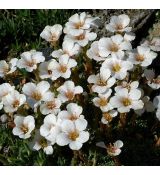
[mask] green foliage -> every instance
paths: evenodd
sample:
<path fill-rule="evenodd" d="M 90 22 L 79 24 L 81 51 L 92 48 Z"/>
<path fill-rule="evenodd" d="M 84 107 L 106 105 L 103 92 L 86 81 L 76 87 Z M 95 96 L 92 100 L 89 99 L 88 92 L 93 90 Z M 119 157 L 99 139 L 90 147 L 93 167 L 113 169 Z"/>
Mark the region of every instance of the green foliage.
<path fill-rule="evenodd" d="M 63 25 L 74 12 L 74 10 L 21 10 L 0 10 L 0 29 L 1 33 L 0 36 L 1 40 L 0 45 L 1 50 L 0 51 L 0 55 L 1 59 L 5 59 L 9 56 L 15 56 L 19 55 L 19 53 L 24 51 L 25 50 L 34 49 L 38 49 L 45 46 L 41 46 L 41 42 L 42 42 L 39 36 L 41 32 L 47 24 L 48 25 L 53 25 L 57 23 L 61 24 Z"/>

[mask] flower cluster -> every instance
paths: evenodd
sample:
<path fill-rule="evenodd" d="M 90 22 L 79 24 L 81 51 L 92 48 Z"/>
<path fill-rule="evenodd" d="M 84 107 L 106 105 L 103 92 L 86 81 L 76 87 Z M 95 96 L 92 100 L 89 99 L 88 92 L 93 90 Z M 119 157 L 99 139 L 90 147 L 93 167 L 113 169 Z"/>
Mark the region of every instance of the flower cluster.
<path fill-rule="evenodd" d="M 103 37 L 96 41 L 97 35 L 92 28 L 96 26 L 95 21 L 99 18 L 88 15 L 84 12 L 70 17 L 64 28 L 58 24 L 51 26 L 46 26 L 40 35 L 45 41 L 49 43 L 52 49 L 51 58 L 47 60 L 41 51 L 32 50 L 22 53 L 19 58 L 14 58 L 7 62 L 4 60 L 0 61 L 0 76 L 5 82 L 0 85 L 0 109 L 3 113 L 0 118 L 1 122 L 4 123 L 8 121 L 12 122 L 13 134 L 22 139 L 28 139 L 33 150 L 38 150 L 42 149 L 47 154 L 53 154 L 53 144 L 61 146 L 68 145 L 71 150 L 78 150 L 82 148 L 83 144 L 89 140 L 89 133 L 87 129 L 88 122 L 83 114 L 86 100 L 90 100 L 101 112 L 101 124 L 105 126 L 109 126 L 113 119 L 121 116 L 125 116 L 131 111 L 140 116 L 145 112 L 152 112 L 156 109 L 156 116 L 160 121 L 160 96 L 155 97 L 153 103 L 150 100 L 150 94 L 144 95 L 146 92 L 140 82 L 143 80 L 146 87 L 154 90 L 160 89 L 160 75 L 158 75 L 149 67 L 157 56 L 156 51 L 160 51 L 160 39 L 154 39 L 150 42 L 146 41 L 135 48 L 132 48 L 132 41 L 136 38 L 132 31 L 132 27 L 129 26 L 130 20 L 126 14 L 111 17 L 110 23 L 105 26 L 107 31 L 111 33 L 111 37 Z M 110 156 L 116 156 L 120 154 L 123 146 L 123 142 L 119 140 L 114 143 L 106 146 L 103 142 L 98 142 L 97 146 L 105 148 Z M 90 70 L 88 75 L 79 69 L 80 64 L 86 70 L 87 61 L 90 63 L 94 62 L 95 69 Z M 10 83 L 13 75 L 23 77 L 19 83 Z M 87 79 L 87 85 L 83 87 L 84 78 L 82 80 L 79 71 L 82 72 L 82 77 Z M 64 38 L 61 45 L 60 40 L 63 32 Z M 23 72 L 27 73 L 29 77 L 24 77 Z M 87 96 L 92 93 L 91 99 Z"/>

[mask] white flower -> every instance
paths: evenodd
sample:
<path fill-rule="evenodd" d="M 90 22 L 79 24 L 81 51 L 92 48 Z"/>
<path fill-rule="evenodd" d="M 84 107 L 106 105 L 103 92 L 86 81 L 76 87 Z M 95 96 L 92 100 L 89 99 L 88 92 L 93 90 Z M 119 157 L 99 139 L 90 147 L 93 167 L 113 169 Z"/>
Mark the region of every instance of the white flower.
<path fill-rule="evenodd" d="M 115 143 L 111 144 L 110 144 L 106 146 L 104 142 L 100 142 L 96 143 L 96 146 L 106 149 L 107 149 L 107 153 L 111 156 L 116 156 L 120 154 L 121 153 L 121 149 L 119 149 L 123 147 L 123 142 L 121 140 L 117 140 Z"/>
<path fill-rule="evenodd" d="M 55 94 L 54 93 L 49 91 L 48 93 L 47 91 L 43 97 L 42 101 L 43 101 L 41 105 L 40 106 L 40 110 L 43 115 L 49 114 L 51 113 L 56 114 L 58 113 L 60 109 L 59 109 L 61 105 L 61 102 L 59 98 L 55 98 Z"/>
<path fill-rule="evenodd" d="M 40 132 L 41 136 L 45 137 L 48 140 L 52 142 L 52 144 L 54 144 L 56 140 L 57 135 L 59 134 L 61 130 L 60 126 L 61 120 L 57 118 L 58 117 L 53 114 L 51 114 L 47 115 L 44 119 L 44 123 L 40 128 Z"/>
<path fill-rule="evenodd" d="M 97 35 L 96 33 L 88 31 L 83 31 L 79 34 L 74 36 L 70 35 L 69 34 L 65 36 L 64 40 L 68 40 L 69 39 L 75 43 L 77 43 L 81 46 L 83 47 L 87 45 L 89 41 L 92 41 L 96 39 Z"/>
<path fill-rule="evenodd" d="M 25 71 L 31 72 L 36 69 L 37 69 L 37 64 L 45 61 L 45 57 L 43 56 L 42 52 L 38 52 L 35 50 L 30 50 L 32 51 L 28 51 L 21 54 L 21 59 L 19 59 L 17 63 L 17 67 L 21 69 L 21 68 L 25 68 L 27 70 Z"/>
<path fill-rule="evenodd" d="M 155 74 L 154 70 L 145 69 L 144 72 L 143 76 L 145 76 L 147 80 L 147 84 L 153 89 L 159 89 L 160 87 L 160 75 L 158 76 L 156 77 L 158 78 L 155 78 Z"/>
<path fill-rule="evenodd" d="M 77 62 L 73 59 L 69 58 L 69 56 L 65 54 L 66 55 L 63 55 L 59 58 L 58 63 L 56 60 L 52 59 L 49 64 L 48 67 L 48 69 L 52 71 L 52 80 L 56 80 L 57 78 L 62 77 L 66 79 L 70 77 L 71 73 L 71 68 L 75 67 L 77 64 Z"/>
<path fill-rule="evenodd" d="M 41 79 L 45 79 L 50 78 L 51 80 L 53 75 L 52 74 L 52 70 L 49 70 L 49 66 L 47 65 L 49 65 L 51 61 L 46 61 L 48 62 L 44 62 L 40 64 L 38 69 L 39 71 L 39 76 Z"/>
<path fill-rule="evenodd" d="M 0 85 L 0 101 L 6 96 L 13 91 L 14 91 L 15 87 L 10 85 L 9 83 L 4 83 Z"/>
<path fill-rule="evenodd" d="M 98 94 L 98 97 L 95 97 L 93 100 L 94 105 L 98 107 L 104 112 L 106 112 L 112 109 L 113 109 L 113 108 L 109 102 L 109 98 L 112 92 L 112 91 L 113 90 L 109 89 L 103 94 Z"/>
<path fill-rule="evenodd" d="M 122 89 L 126 88 L 130 91 L 131 90 L 137 89 L 139 85 L 139 82 L 137 81 L 130 82 L 122 81 L 120 85 L 115 87 L 115 91 L 117 92 L 122 90 Z"/>
<path fill-rule="evenodd" d="M 94 18 L 89 15 L 88 15 L 84 12 L 80 14 L 77 14 L 77 13 L 72 16 L 69 18 L 69 22 L 68 22 L 65 24 L 64 33 L 69 34 L 75 36 L 79 35 L 81 33 L 85 30 L 89 30 L 90 28 L 94 23 L 94 20 L 97 18 Z"/>
<path fill-rule="evenodd" d="M 155 37 L 150 41 L 147 40 L 141 45 L 144 46 L 150 47 L 150 49 L 156 52 L 159 52 L 160 50 L 160 37 Z"/>
<path fill-rule="evenodd" d="M 116 115 L 117 117 L 118 112 L 116 110 L 113 110 L 103 113 L 103 118 L 102 116 L 101 121 L 103 124 L 107 124 L 112 121 L 112 120 Z"/>
<path fill-rule="evenodd" d="M 147 112 L 153 112 L 155 108 L 154 107 L 153 103 L 150 101 L 150 97 L 146 96 L 145 95 L 142 99 L 142 100 L 144 104 L 143 108 L 138 110 L 135 110 L 135 113 L 140 116 L 146 111 Z"/>
<path fill-rule="evenodd" d="M 70 149 L 74 150 L 78 150 L 82 147 L 83 143 L 87 142 L 89 138 L 89 133 L 87 131 L 83 131 L 87 128 L 86 127 L 85 125 L 81 125 L 81 123 L 75 122 L 73 122 L 69 120 L 64 120 L 62 124 L 61 125 L 62 133 L 61 133 L 57 136 L 56 143 L 61 146 L 64 146 L 69 144 Z"/>
<path fill-rule="evenodd" d="M 47 155 L 51 155 L 53 152 L 53 150 L 52 143 L 44 138 L 44 137 L 41 136 L 39 130 L 37 132 L 37 129 L 35 135 L 32 145 L 32 149 L 35 150 L 39 151 L 40 149 L 44 149 L 43 150 Z"/>
<path fill-rule="evenodd" d="M 109 38 L 105 38 L 105 37 L 100 39 L 98 44 L 99 50 L 99 55 L 102 57 L 107 57 L 111 54 L 113 57 L 117 57 L 121 59 L 124 57 L 124 51 L 127 50 L 131 50 L 132 48 L 131 44 L 130 43 L 130 42 L 124 40 L 124 38 L 120 35 L 119 34 L 117 35 L 112 36 Z"/>
<path fill-rule="evenodd" d="M 50 88 L 50 84 L 46 81 L 42 81 L 37 84 L 37 85 L 33 83 L 27 83 L 23 86 L 22 90 L 25 95 L 27 95 L 28 98 L 27 99 L 28 104 L 32 107 L 38 105 L 42 100 L 46 93 L 49 89 Z"/>
<path fill-rule="evenodd" d="M 13 73 L 17 68 L 16 65 L 17 67 L 17 63 L 18 59 L 16 58 L 12 58 L 9 62 L 8 64 L 5 60 L 1 60 L 0 63 L 0 77 L 3 77 L 7 74 Z"/>
<path fill-rule="evenodd" d="M 89 58 L 94 60 L 98 62 L 104 61 L 106 58 L 100 56 L 99 52 L 98 41 L 94 41 L 91 45 L 90 49 L 86 51 L 88 52 L 86 53 Z"/>
<path fill-rule="evenodd" d="M 110 104 L 115 108 L 117 108 L 120 113 L 125 113 L 130 111 L 130 109 L 139 110 L 137 109 L 142 109 L 144 104 L 142 101 L 143 100 L 139 100 L 141 96 L 141 91 L 137 89 L 135 89 L 128 91 L 129 90 L 125 88 L 120 91 L 117 91 L 114 96 L 110 99 Z"/>
<path fill-rule="evenodd" d="M 133 27 L 128 27 L 128 26 L 130 22 L 130 17 L 129 19 L 128 15 L 122 14 L 123 15 L 116 16 L 112 16 L 110 20 L 110 23 L 106 25 L 106 29 L 111 32 L 116 32 L 120 33 L 125 32 L 130 32 L 132 28 Z"/>
<path fill-rule="evenodd" d="M 159 108 L 160 110 L 160 94 L 159 96 L 155 96 L 154 101 L 153 99 L 153 103 L 155 107 L 155 108 Z"/>
<path fill-rule="evenodd" d="M 111 71 L 111 75 L 115 78 L 119 80 L 123 80 L 127 75 L 127 71 L 132 69 L 133 68 L 133 64 L 129 61 L 127 61 L 115 58 L 116 57 L 111 57 L 107 59 L 102 63 L 102 68 L 107 69 L 109 69 Z"/>
<path fill-rule="evenodd" d="M 30 116 L 22 117 L 24 116 L 20 116 L 16 115 L 14 120 L 15 126 L 12 131 L 14 135 L 19 136 L 19 138 L 27 139 L 28 138 L 31 136 L 31 132 L 34 130 L 35 126 L 35 122 L 34 117 L 29 115 Z"/>
<path fill-rule="evenodd" d="M 128 60 L 132 62 L 133 64 L 138 65 L 142 65 L 140 66 L 145 67 L 149 66 L 156 57 L 157 55 L 156 53 L 151 51 L 149 47 L 142 46 L 138 46 L 137 49 L 132 52 L 129 53 L 129 55 Z"/>
<path fill-rule="evenodd" d="M 25 103 L 26 101 L 26 96 L 23 94 L 21 94 L 17 91 L 15 90 L 13 91 L 7 95 L 8 96 L 3 97 L 2 102 L 3 100 L 4 109 L 6 113 L 11 113 L 17 111 L 19 107 Z"/>
<path fill-rule="evenodd" d="M 74 56 L 75 55 L 79 54 L 80 50 L 80 46 L 79 45 L 74 43 L 72 40 L 69 39 L 67 40 L 68 39 L 64 40 L 62 45 L 62 49 L 57 50 L 53 51 L 51 55 L 53 55 L 51 56 L 55 58 L 59 58 L 63 55 L 66 54 L 70 57 Z"/>
<path fill-rule="evenodd" d="M 3 124 L 4 123 L 7 121 L 8 117 L 6 114 L 4 114 L 0 116 L 0 120 Z"/>
<path fill-rule="evenodd" d="M 59 117 L 62 121 L 65 120 L 69 120 L 81 125 L 85 127 L 87 127 L 87 121 L 83 118 L 85 117 L 81 114 L 82 112 L 82 107 L 77 105 L 76 103 L 71 103 L 69 104 L 68 104 L 66 108 L 68 109 L 66 110 L 60 111 L 58 115 L 58 119 Z"/>
<path fill-rule="evenodd" d="M 52 43 L 50 44 L 54 46 L 57 41 L 58 41 L 60 36 L 62 33 L 62 26 L 60 24 L 56 24 L 53 26 L 46 26 L 40 35 L 41 37 L 42 38 L 46 40 L 47 42 Z"/>
<path fill-rule="evenodd" d="M 129 33 L 125 33 L 124 38 L 124 40 L 129 42 L 134 40 L 135 38 L 135 34 L 131 32 L 127 32 Z"/>
<path fill-rule="evenodd" d="M 121 153 L 121 149 L 119 149 L 123 147 L 123 142 L 121 140 L 117 140 L 117 141 L 113 143 L 113 145 L 110 144 L 107 148 L 107 151 L 110 156 L 116 156 L 120 154 Z"/>
<path fill-rule="evenodd" d="M 114 77 L 110 77 L 111 75 L 111 71 L 108 69 L 101 68 L 100 71 L 100 73 L 96 75 L 90 75 L 88 78 L 88 82 L 95 85 L 92 86 L 92 90 L 93 92 L 102 93 L 107 92 L 105 91 L 114 85 L 116 81 Z"/>
<path fill-rule="evenodd" d="M 73 100 L 76 94 L 81 94 L 83 92 L 83 88 L 80 86 L 75 86 L 74 82 L 69 80 L 70 81 L 67 81 L 61 86 L 56 90 L 60 93 L 58 96 L 59 100 L 60 98 L 63 103 L 64 103 L 64 102 Z"/>

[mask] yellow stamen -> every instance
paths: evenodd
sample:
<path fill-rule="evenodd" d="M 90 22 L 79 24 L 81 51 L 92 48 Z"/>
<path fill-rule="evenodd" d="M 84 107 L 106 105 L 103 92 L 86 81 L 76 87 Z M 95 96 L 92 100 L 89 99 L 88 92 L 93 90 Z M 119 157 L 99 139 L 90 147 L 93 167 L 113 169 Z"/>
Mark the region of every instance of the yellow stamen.
<path fill-rule="evenodd" d="M 119 46 L 117 44 L 113 43 L 110 47 L 109 50 L 112 52 L 117 52 L 119 50 Z"/>
<path fill-rule="evenodd" d="M 136 61 L 140 61 L 140 62 L 144 61 L 144 56 L 139 54 L 138 53 L 135 57 Z"/>
<path fill-rule="evenodd" d="M 124 106 L 128 106 L 131 105 L 131 100 L 127 98 L 123 98 L 122 101 L 122 102 Z"/>
<path fill-rule="evenodd" d="M 37 101 L 41 100 L 42 98 L 42 97 L 41 93 L 35 91 L 35 92 L 32 93 L 31 97 Z"/>
<path fill-rule="evenodd" d="M 79 133 L 75 130 L 75 131 L 70 132 L 68 136 L 69 139 L 73 141 L 77 141 L 75 140 L 79 137 Z"/>
<path fill-rule="evenodd" d="M 12 104 L 13 108 L 17 108 L 20 104 L 19 100 L 15 100 Z"/>
<path fill-rule="evenodd" d="M 99 106 L 106 106 L 108 103 L 108 99 L 104 98 L 100 98 L 98 102 Z"/>
<path fill-rule="evenodd" d="M 70 100 L 72 100 L 74 97 L 74 93 L 71 91 L 67 91 L 65 94 L 66 97 Z"/>
<path fill-rule="evenodd" d="M 112 66 L 112 70 L 115 72 L 119 72 L 121 68 L 121 66 L 117 63 Z"/>

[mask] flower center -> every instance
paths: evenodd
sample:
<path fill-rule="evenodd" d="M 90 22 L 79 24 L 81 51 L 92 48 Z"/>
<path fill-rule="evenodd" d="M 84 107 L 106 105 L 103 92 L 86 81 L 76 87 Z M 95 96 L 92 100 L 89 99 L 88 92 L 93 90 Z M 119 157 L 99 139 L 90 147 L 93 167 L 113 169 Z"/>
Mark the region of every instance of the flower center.
<path fill-rule="evenodd" d="M 123 29 L 123 25 L 121 24 L 117 24 L 116 26 L 116 30 L 122 30 Z"/>
<path fill-rule="evenodd" d="M 70 117 L 69 115 L 69 119 L 72 121 L 77 120 L 78 117 L 75 115 L 71 115 Z"/>
<path fill-rule="evenodd" d="M 108 147 L 107 145 L 107 152 L 110 153 L 115 153 L 117 149 L 118 148 L 116 148 L 111 144 L 110 143 Z"/>
<path fill-rule="evenodd" d="M 68 136 L 69 139 L 73 141 L 77 141 L 76 140 L 79 136 L 78 130 L 77 132 L 76 130 L 71 132 L 70 132 Z"/>
<path fill-rule="evenodd" d="M 48 109 L 52 110 L 53 109 L 57 106 L 56 105 L 54 101 L 48 101 L 50 102 L 46 102 L 48 103 L 46 104 Z"/>
<path fill-rule="evenodd" d="M 75 29 L 80 29 L 82 26 L 83 28 L 84 22 L 79 22 L 74 24 Z"/>
<path fill-rule="evenodd" d="M 124 106 L 128 106 L 131 105 L 131 100 L 127 98 L 123 98 L 122 101 L 122 102 Z"/>
<path fill-rule="evenodd" d="M 119 72 L 121 68 L 121 66 L 117 63 L 112 65 L 112 70 L 115 72 Z"/>
<path fill-rule="evenodd" d="M 109 122 L 113 121 L 112 120 L 112 116 L 108 113 L 107 112 L 103 114 L 103 117 Z"/>
<path fill-rule="evenodd" d="M 15 100 L 12 105 L 14 107 L 12 108 L 17 108 L 20 104 L 19 100 Z"/>
<path fill-rule="evenodd" d="M 107 82 L 101 79 L 100 79 L 98 83 L 99 86 L 106 86 L 107 84 Z"/>
<path fill-rule="evenodd" d="M 40 144 L 42 148 L 44 148 L 48 146 L 46 139 L 42 139 L 39 141 L 39 145 Z"/>
<path fill-rule="evenodd" d="M 98 102 L 99 106 L 106 106 L 108 103 L 108 99 L 104 98 L 100 98 Z"/>
<path fill-rule="evenodd" d="M 48 70 L 48 74 L 51 75 L 52 74 L 52 70 Z"/>
<path fill-rule="evenodd" d="M 65 65 L 60 65 L 59 70 L 60 72 L 65 73 L 67 70 L 67 66 Z"/>
<path fill-rule="evenodd" d="M 115 43 L 114 43 L 110 46 L 109 50 L 112 52 L 118 52 L 119 48 L 119 46 Z"/>
<path fill-rule="evenodd" d="M 51 34 L 50 41 L 50 42 L 54 42 L 58 40 L 57 35 L 55 34 Z"/>
<path fill-rule="evenodd" d="M 74 97 L 74 92 L 70 91 L 67 91 L 65 94 L 66 97 L 70 100 L 72 100 Z"/>
<path fill-rule="evenodd" d="M 155 78 L 157 79 L 153 79 L 152 82 L 156 84 L 160 84 L 160 78 Z"/>
<path fill-rule="evenodd" d="M 37 62 L 33 59 L 34 60 L 28 61 L 27 60 L 26 65 L 29 67 L 33 67 L 36 63 Z"/>
<path fill-rule="evenodd" d="M 40 93 L 36 91 L 32 93 L 31 97 L 37 101 L 41 100 L 42 97 L 41 93 Z"/>
<path fill-rule="evenodd" d="M 75 36 L 75 39 L 78 40 L 84 40 L 85 39 L 85 35 L 83 34 L 78 35 L 80 36 Z"/>
<path fill-rule="evenodd" d="M 28 127 L 23 124 L 22 125 L 20 128 L 22 132 L 23 130 L 23 132 L 25 135 L 28 131 L 29 130 Z"/>
<path fill-rule="evenodd" d="M 139 54 L 138 53 L 135 57 L 136 61 L 138 61 L 143 62 L 144 60 L 144 56 Z"/>

